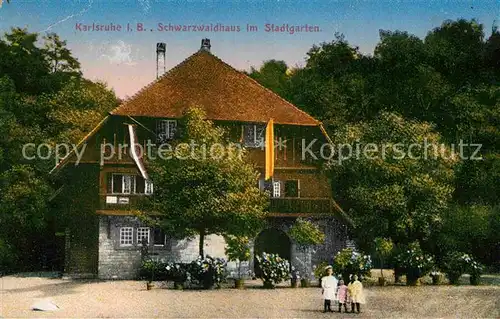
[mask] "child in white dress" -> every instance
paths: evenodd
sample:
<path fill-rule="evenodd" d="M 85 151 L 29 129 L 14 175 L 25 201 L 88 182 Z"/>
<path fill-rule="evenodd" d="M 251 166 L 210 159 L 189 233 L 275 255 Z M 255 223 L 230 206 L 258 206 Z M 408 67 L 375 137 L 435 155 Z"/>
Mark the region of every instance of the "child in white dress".
<path fill-rule="evenodd" d="M 326 269 L 327 275 L 321 278 L 322 295 L 324 300 L 324 312 L 328 311 L 333 312 L 331 306 L 332 300 L 336 300 L 336 296 L 338 281 L 333 275 L 333 271 L 332 266 L 327 266 Z"/>

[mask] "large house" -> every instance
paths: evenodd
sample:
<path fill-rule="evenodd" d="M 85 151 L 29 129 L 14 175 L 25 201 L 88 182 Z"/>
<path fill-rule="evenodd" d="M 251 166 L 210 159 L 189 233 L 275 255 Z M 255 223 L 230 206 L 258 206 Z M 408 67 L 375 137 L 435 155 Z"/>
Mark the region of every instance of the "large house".
<path fill-rule="evenodd" d="M 268 218 L 270 227 L 264 230 L 254 239 L 252 255 L 263 251 L 278 253 L 300 269 L 310 272 L 314 263 L 330 260 L 336 252 L 347 245 L 345 216 L 332 197 L 331 185 L 322 170 L 323 162 L 310 154 L 318 154 L 319 145 L 330 141 L 320 122 L 264 87 L 250 77 L 228 65 L 211 53 L 209 39 L 203 39 L 201 49 L 176 66 L 115 109 L 80 142 L 78 151 L 67 155 L 52 171 L 64 184 L 55 195 L 59 208 L 66 211 L 67 221 L 65 252 L 65 273 L 72 276 L 131 279 L 136 277 L 141 261 L 141 244 L 145 239 L 149 245 L 149 252 L 160 258 L 188 262 L 195 259 L 198 253 L 198 240 L 178 240 L 170 238 L 159 229 L 154 229 L 142 224 L 133 212 L 138 201 L 145 196 L 154 196 L 154 184 L 148 177 L 142 157 L 127 147 L 120 149 L 119 144 L 146 146 L 148 140 L 158 143 L 173 141 L 178 133 L 177 121 L 190 106 L 202 107 L 208 119 L 226 128 L 234 141 L 242 143 L 248 150 L 249 158 L 261 173 L 260 187 L 269 186 L 263 180 L 266 161 L 273 160 L 273 167 Z M 297 217 L 309 217 L 319 224 L 327 236 L 326 242 L 315 250 L 304 254 L 287 235 L 286 231 Z M 205 239 L 205 254 L 223 257 L 225 244 L 223 237 L 211 235 Z M 271 160 L 263 147 L 263 137 L 272 118 L 276 149 Z M 251 271 L 255 265 L 252 259 L 247 266 Z"/>

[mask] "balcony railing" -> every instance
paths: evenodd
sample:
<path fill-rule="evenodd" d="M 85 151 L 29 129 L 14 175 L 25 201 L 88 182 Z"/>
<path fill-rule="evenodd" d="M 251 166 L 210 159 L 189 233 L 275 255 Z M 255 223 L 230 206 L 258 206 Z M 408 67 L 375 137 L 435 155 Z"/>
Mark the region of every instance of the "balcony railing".
<path fill-rule="evenodd" d="M 271 214 L 275 213 L 288 214 L 329 214 L 333 213 L 334 206 L 332 200 L 329 198 L 271 198 L 270 206 L 269 210 Z"/>

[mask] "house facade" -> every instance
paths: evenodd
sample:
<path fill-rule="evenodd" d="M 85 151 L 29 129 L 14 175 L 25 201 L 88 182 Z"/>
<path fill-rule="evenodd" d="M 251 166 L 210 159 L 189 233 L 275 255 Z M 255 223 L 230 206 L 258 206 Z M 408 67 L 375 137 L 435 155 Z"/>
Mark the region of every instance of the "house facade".
<path fill-rule="evenodd" d="M 319 154 L 321 145 L 330 141 L 321 123 L 241 72 L 234 69 L 211 53 L 209 40 L 204 39 L 199 50 L 115 109 L 81 141 L 77 152 L 69 153 L 52 171 L 63 184 L 57 194 L 57 206 L 68 216 L 66 234 L 65 273 L 75 277 L 96 277 L 104 279 L 136 279 L 141 262 L 142 242 L 147 242 L 149 252 L 152 256 L 172 261 L 190 262 L 198 257 L 198 238 L 178 240 L 171 238 L 160 230 L 143 225 L 134 213 L 137 203 L 146 196 L 154 196 L 154 182 L 149 179 L 144 163 L 148 160 L 145 150 L 166 143 L 174 143 L 181 129 L 177 122 L 188 108 L 195 106 L 204 109 L 207 119 L 225 128 L 233 142 L 242 144 L 248 151 L 248 158 L 262 174 L 258 187 L 270 189 L 269 228 L 262 231 L 253 241 L 252 255 L 265 251 L 278 253 L 302 271 L 311 272 L 313 265 L 322 261 L 330 261 L 334 254 L 347 245 L 347 219 L 332 197 L 331 185 L 322 169 L 324 162 Z M 287 231 L 297 217 L 308 217 L 315 221 L 328 237 L 324 244 L 305 253 L 288 237 Z M 264 135 L 272 118 L 274 138 L 273 169 L 271 182 L 264 180 L 265 168 L 269 160 L 264 145 Z M 210 234 L 205 240 L 205 254 L 224 258 L 224 238 Z M 244 266 L 253 271 L 254 258 Z"/>

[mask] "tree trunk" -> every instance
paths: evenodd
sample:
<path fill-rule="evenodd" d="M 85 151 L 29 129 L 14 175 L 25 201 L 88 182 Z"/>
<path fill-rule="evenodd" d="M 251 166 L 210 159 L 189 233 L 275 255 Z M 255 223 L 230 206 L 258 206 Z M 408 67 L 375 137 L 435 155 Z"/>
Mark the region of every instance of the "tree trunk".
<path fill-rule="evenodd" d="M 199 254 L 203 259 L 204 257 L 204 244 L 205 234 L 205 230 L 200 230 L 199 236 Z"/>

